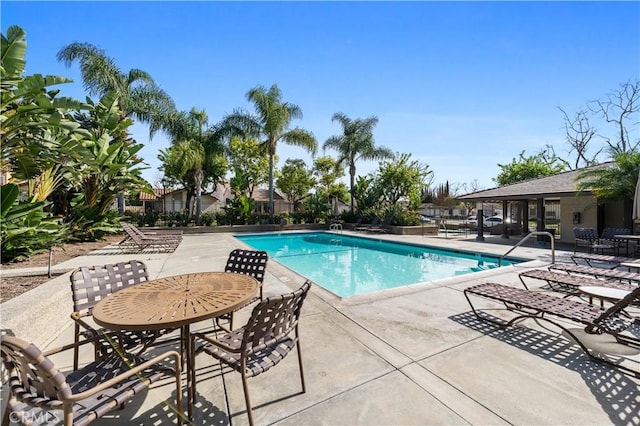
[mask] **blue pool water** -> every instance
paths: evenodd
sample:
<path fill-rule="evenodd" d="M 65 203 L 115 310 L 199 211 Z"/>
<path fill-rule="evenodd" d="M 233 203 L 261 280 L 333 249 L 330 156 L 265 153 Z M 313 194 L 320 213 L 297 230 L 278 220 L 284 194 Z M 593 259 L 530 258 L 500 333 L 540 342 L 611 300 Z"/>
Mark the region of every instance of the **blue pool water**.
<path fill-rule="evenodd" d="M 270 257 L 341 297 L 345 297 L 471 273 L 498 267 L 498 257 L 468 252 L 462 252 L 432 247 L 397 243 L 324 232 L 306 232 L 304 233 L 286 233 L 239 235 L 234 236 L 255 249 L 267 251 Z M 503 266 L 521 262 L 519 260 L 506 258 L 501 262 Z"/>

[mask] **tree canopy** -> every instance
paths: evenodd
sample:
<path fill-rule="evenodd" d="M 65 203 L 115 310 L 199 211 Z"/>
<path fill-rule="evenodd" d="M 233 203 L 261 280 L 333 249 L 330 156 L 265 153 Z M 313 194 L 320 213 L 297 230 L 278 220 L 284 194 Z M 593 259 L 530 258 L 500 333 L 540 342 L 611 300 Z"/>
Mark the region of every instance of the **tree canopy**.
<path fill-rule="evenodd" d="M 510 185 L 522 181 L 553 175 L 561 172 L 565 170 L 565 165 L 554 159 L 548 159 L 541 153 L 529 156 L 525 156 L 525 151 L 522 151 L 517 159 L 513 158 L 511 163 L 507 164 L 497 164 L 501 169 L 501 173 L 493 180 L 500 186 Z"/>

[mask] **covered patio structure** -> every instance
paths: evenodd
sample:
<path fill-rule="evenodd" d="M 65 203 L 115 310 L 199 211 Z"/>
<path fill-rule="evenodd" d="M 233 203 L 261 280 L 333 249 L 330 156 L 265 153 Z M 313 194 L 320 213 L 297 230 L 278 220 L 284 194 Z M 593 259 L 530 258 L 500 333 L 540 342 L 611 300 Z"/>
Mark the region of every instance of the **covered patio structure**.
<path fill-rule="evenodd" d="M 475 202 L 478 212 L 478 240 L 484 240 L 481 218 L 484 203 L 493 202 L 502 202 L 503 220 L 501 234 L 505 239 L 512 235 L 523 235 L 534 230 L 539 231 L 552 230 L 560 241 L 570 243 L 574 240 L 573 227 L 594 227 L 600 233 L 604 227 L 627 227 L 623 201 L 616 200 L 598 201 L 590 190 L 579 191 L 577 187 L 577 178 L 584 169 L 562 172 L 556 175 L 533 179 L 506 186 L 480 191 L 458 197 L 459 201 Z"/>

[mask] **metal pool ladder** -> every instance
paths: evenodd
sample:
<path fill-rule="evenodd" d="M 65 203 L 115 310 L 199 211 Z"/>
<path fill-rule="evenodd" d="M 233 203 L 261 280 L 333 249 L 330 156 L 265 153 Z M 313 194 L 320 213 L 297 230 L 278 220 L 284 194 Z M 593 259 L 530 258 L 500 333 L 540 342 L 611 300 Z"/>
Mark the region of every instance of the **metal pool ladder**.
<path fill-rule="evenodd" d="M 498 262 L 498 266 L 500 266 L 503 259 L 507 256 L 514 250 L 525 242 L 532 236 L 545 235 L 549 237 L 551 242 L 551 252 L 552 260 L 551 258 L 552 263 L 555 263 L 555 236 L 549 232 L 545 231 L 533 231 L 528 234 L 520 240 L 511 248 L 503 255 L 499 258 Z"/>

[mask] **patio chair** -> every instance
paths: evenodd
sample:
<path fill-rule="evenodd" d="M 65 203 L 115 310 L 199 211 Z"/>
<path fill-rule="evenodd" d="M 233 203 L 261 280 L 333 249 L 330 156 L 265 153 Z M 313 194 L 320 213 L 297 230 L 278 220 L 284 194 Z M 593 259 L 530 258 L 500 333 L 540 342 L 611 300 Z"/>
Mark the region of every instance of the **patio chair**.
<path fill-rule="evenodd" d="M 268 255 L 266 251 L 260 251 L 235 249 L 229 253 L 224 272 L 238 273 L 251 276 L 259 282 L 259 296 L 255 297 L 245 304 L 235 310 L 239 310 L 254 302 L 263 300 L 263 285 L 268 259 Z M 224 329 L 219 322 L 221 320 L 229 320 L 229 329 L 233 330 L 233 321 L 234 311 L 216 318 L 215 319 L 216 325 Z"/>
<path fill-rule="evenodd" d="M 589 253 L 591 253 L 593 249 L 593 245 L 598 243 L 599 237 L 596 228 L 584 228 L 576 227 L 573 228 L 575 241 L 574 242 L 574 253 L 576 253 L 579 247 L 587 247 Z"/>
<path fill-rule="evenodd" d="M 226 364 L 241 374 L 246 406 L 250 425 L 254 424 L 252 409 L 247 383 L 247 379 L 265 372 L 279 363 L 296 346 L 297 352 L 302 392 L 306 392 L 299 340 L 298 323 L 303 302 L 311 286 L 311 282 L 307 280 L 299 289 L 291 293 L 267 298 L 255 307 L 250 318 L 245 326 L 225 334 L 219 339 L 213 339 L 202 333 L 193 333 L 191 345 L 201 342 L 201 347 L 196 348 L 196 353 L 203 352 Z"/>
<path fill-rule="evenodd" d="M 479 319 L 491 322 L 502 328 L 506 328 L 524 319 L 531 318 L 537 320 L 544 320 L 558 327 L 575 341 L 585 352 L 591 358 L 617 367 L 640 378 L 640 372 L 631 369 L 604 357 L 595 355 L 601 351 L 592 350 L 577 336 L 584 332 L 587 335 L 608 335 L 614 338 L 617 353 L 622 356 L 632 349 L 634 354 L 640 353 L 640 339 L 627 331 L 637 320 L 623 311 L 631 304 L 640 302 L 640 287 L 636 287 L 623 298 L 606 309 L 602 307 L 583 302 L 554 296 L 547 293 L 535 292 L 502 284 L 490 283 L 485 283 L 464 289 L 464 294 L 474 314 Z M 506 322 L 492 318 L 475 307 L 471 302 L 470 295 L 478 296 L 504 304 L 506 310 L 513 312 L 517 315 Z M 583 330 L 576 331 L 556 319 L 569 320 L 585 326 Z"/>
<path fill-rule="evenodd" d="M 182 240 L 182 233 L 167 233 L 145 234 L 131 224 L 124 222 L 119 222 L 126 234 L 125 238 L 118 244 L 119 248 L 125 252 L 132 250 L 137 253 L 149 248 L 163 252 L 173 252 L 178 247 Z"/>
<path fill-rule="evenodd" d="M 585 266 L 566 263 L 556 263 L 548 266 L 548 270 L 554 270 L 563 271 L 570 274 L 574 273 L 593 276 L 597 278 L 615 279 L 621 281 L 625 280 L 634 283 L 640 283 L 640 274 L 612 269 Z"/>
<path fill-rule="evenodd" d="M 44 353 L 34 345 L 16 337 L 2 335 L 0 339 L 1 356 L 8 378 L 8 387 L 9 396 L 3 419 L 3 425 L 8 425 L 11 419 L 21 418 L 29 425 L 29 420 L 42 419 L 46 423 L 59 422 L 59 410 L 62 410 L 64 426 L 79 426 L 86 425 L 108 413 L 115 408 L 123 406 L 133 397 L 141 392 L 152 383 L 168 376 L 175 379 L 176 405 L 172 408 L 177 411 L 178 424 L 181 424 L 181 384 L 180 355 L 174 351 L 168 351 L 148 360 L 128 354 L 120 356 L 113 354 L 79 369 L 63 374 L 48 357 L 53 354 L 63 352 L 76 344 L 55 349 Z M 37 408 L 44 410 L 37 418 L 35 413 L 25 411 Z M 171 366 L 165 365 L 165 360 L 170 360 Z"/>
<path fill-rule="evenodd" d="M 620 255 L 620 250 L 624 245 L 625 249 L 625 253 L 628 253 L 628 248 L 629 240 L 624 240 L 615 238 L 616 235 L 631 235 L 631 229 L 627 228 L 614 228 L 608 227 L 604 228 L 600 237 L 600 243 L 605 244 L 611 245 L 616 255 Z"/>
<path fill-rule="evenodd" d="M 95 356 L 96 360 L 112 349 L 110 340 L 115 340 L 116 334 L 112 332 L 96 327 L 86 320 L 92 316 L 92 310 L 98 302 L 119 289 L 148 281 L 148 273 L 146 265 L 142 262 L 135 260 L 99 266 L 85 266 L 78 268 L 71 272 L 70 279 L 73 303 L 73 311 L 70 318 L 74 321 L 74 341 L 75 345 L 73 357 L 74 370 L 78 368 L 78 347 L 81 337 L 90 341 L 94 344 Z M 157 333 L 142 331 L 138 332 L 123 332 L 118 334 L 118 339 L 121 347 L 126 350 L 142 344 L 148 344 L 157 337 Z"/>

